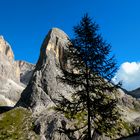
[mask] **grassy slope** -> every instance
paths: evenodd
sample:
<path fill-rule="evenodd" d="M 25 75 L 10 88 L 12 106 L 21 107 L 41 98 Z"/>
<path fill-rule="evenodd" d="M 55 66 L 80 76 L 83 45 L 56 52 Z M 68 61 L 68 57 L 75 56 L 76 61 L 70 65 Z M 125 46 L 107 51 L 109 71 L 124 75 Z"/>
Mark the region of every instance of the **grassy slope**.
<path fill-rule="evenodd" d="M 22 108 L 17 108 L 7 112 L 0 115 L 0 140 L 33 140 L 31 139 L 36 140 L 40 139 L 39 138 L 39 136 L 34 133 L 33 128 L 34 128 L 33 121 L 31 114 L 32 113 L 27 110 Z"/>

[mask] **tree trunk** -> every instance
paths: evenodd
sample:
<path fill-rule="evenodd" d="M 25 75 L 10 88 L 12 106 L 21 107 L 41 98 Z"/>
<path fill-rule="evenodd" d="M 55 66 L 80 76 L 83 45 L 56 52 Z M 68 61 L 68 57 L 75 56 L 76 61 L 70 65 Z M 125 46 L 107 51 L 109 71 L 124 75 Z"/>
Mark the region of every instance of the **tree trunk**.
<path fill-rule="evenodd" d="M 91 125 L 90 122 L 91 124 L 90 118 L 91 114 L 90 113 L 90 102 L 89 89 L 89 84 L 88 75 L 89 75 L 88 71 L 88 67 L 86 64 L 86 86 L 87 98 L 87 102 L 88 116 L 88 140 L 92 140 L 91 137 Z"/>

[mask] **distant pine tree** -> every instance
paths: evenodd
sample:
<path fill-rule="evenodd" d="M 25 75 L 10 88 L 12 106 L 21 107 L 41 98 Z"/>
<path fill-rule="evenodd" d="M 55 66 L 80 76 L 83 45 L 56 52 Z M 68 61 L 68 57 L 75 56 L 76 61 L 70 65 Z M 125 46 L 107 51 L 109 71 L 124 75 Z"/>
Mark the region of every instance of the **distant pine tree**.
<path fill-rule="evenodd" d="M 95 22 L 93 23 L 90 17 L 86 14 L 81 20 L 79 24 L 74 27 L 74 33 L 75 37 L 72 41 L 72 45 L 68 46 L 68 58 L 67 58 L 70 62 L 71 66 L 71 70 L 67 69 L 62 69 L 64 75 L 60 80 L 72 86 L 77 90 L 72 95 L 72 99 L 71 101 L 66 98 L 62 95 L 62 100 L 57 101 L 57 105 L 56 110 L 61 111 L 69 119 L 75 122 L 75 129 L 69 130 L 69 134 L 74 132 L 74 131 L 82 129 L 84 131 L 78 139 L 82 139 L 89 140 L 94 139 L 94 134 L 100 134 L 107 133 L 114 126 L 117 121 L 119 117 L 119 113 L 118 113 L 116 105 L 116 101 L 112 94 L 116 90 L 117 86 L 111 83 L 111 78 L 112 79 L 117 69 L 114 57 L 110 57 L 110 52 L 111 46 L 105 42 L 101 36 L 98 32 L 99 26 Z M 64 133 L 67 131 L 63 129 Z M 95 131 L 92 133 L 90 132 Z"/>

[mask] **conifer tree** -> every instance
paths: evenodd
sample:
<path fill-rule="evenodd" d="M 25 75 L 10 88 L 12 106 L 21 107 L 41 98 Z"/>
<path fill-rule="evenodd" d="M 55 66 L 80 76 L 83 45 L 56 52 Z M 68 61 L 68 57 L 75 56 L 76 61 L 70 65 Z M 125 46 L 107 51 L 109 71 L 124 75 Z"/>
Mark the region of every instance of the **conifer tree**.
<path fill-rule="evenodd" d="M 106 43 L 98 32 L 99 26 L 94 22 L 92 20 L 87 14 L 85 14 L 78 25 L 74 27 L 74 38 L 71 42 L 73 43 L 68 47 L 68 52 L 67 59 L 69 60 L 71 67 L 70 69 L 66 69 L 62 67 L 62 71 L 64 75 L 60 80 L 63 82 L 68 84 L 75 88 L 75 93 L 72 94 L 72 100 L 67 99 L 62 94 L 62 100 L 57 101 L 57 106 L 56 110 L 61 111 L 69 119 L 74 122 L 76 122 L 75 126 L 76 130 L 75 128 L 68 131 L 73 133 L 74 131 L 82 129 L 82 135 L 78 138 L 81 139 L 90 140 L 94 138 L 94 133 L 101 134 L 106 133 L 114 126 L 119 117 L 119 113 L 118 113 L 116 105 L 116 101 L 112 93 L 116 91 L 118 85 L 114 85 L 111 80 L 117 70 L 115 61 L 114 56 L 110 57 L 110 52 L 111 48 L 110 44 Z M 90 132 L 95 131 L 92 133 Z M 66 130 L 63 131 L 66 132 Z"/>

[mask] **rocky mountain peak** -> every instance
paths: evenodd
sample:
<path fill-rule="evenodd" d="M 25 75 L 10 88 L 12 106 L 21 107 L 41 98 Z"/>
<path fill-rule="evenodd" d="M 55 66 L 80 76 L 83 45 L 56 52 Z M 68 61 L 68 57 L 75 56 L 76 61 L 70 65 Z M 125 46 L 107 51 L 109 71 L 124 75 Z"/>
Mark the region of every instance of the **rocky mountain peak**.
<path fill-rule="evenodd" d="M 59 55 L 59 50 L 63 44 L 67 43 L 68 39 L 68 37 L 66 33 L 65 33 L 61 30 L 57 28 L 54 28 L 50 30 L 46 38 L 43 43 L 42 48 L 44 52 L 44 49 L 46 49 L 46 53 L 51 50 L 53 50 L 56 54 L 57 58 Z"/>
<path fill-rule="evenodd" d="M 1 54 L 6 56 L 8 59 L 8 60 L 12 62 L 13 60 L 14 62 L 14 54 L 9 44 L 5 41 L 3 36 L 0 36 L 0 52 Z"/>
<path fill-rule="evenodd" d="M 63 64 L 64 58 L 64 51 L 69 42 L 69 39 L 66 33 L 65 33 L 61 30 L 57 28 L 52 28 L 49 32 L 45 39 L 44 39 L 40 52 L 40 57 L 38 61 L 37 66 L 41 67 L 39 66 L 43 64 L 46 62 L 46 58 L 51 54 L 53 54 L 55 58 L 58 61 L 62 64 Z"/>
<path fill-rule="evenodd" d="M 21 92 L 23 91 L 24 87 L 21 86 L 20 81 L 20 69 L 18 65 L 17 61 L 14 60 L 14 54 L 12 50 L 10 45 L 5 40 L 3 36 L 0 36 L 0 105 L 8 105 L 12 106 L 19 100 Z"/>
<path fill-rule="evenodd" d="M 20 80 L 20 71 L 19 67 L 17 63 L 14 59 L 14 54 L 12 50 L 10 45 L 6 42 L 8 41 L 5 41 L 3 36 L 0 36 L 0 76 L 2 76 L 2 77 L 10 79 L 16 82 L 19 82 Z"/>
<path fill-rule="evenodd" d="M 60 66 L 65 64 L 64 61 L 66 56 L 65 53 L 65 49 L 68 44 L 69 44 L 69 40 L 68 37 L 64 32 L 57 28 L 52 28 L 49 32 L 45 39 L 41 47 L 39 59 L 35 67 L 35 69 L 28 85 L 21 95 L 21 98 L 17 104 L 17 106 L 23 106 L 31 108 L 34 112 L 41 112 L 53 103 L 52 99 L 54 98 L 58 98 L 58 94 L 60 93 L 64 94 L 69 93 L 69 87 L 58 81 L 56 77 L 60 75 L 61 75 L 61 71 Z"/>

